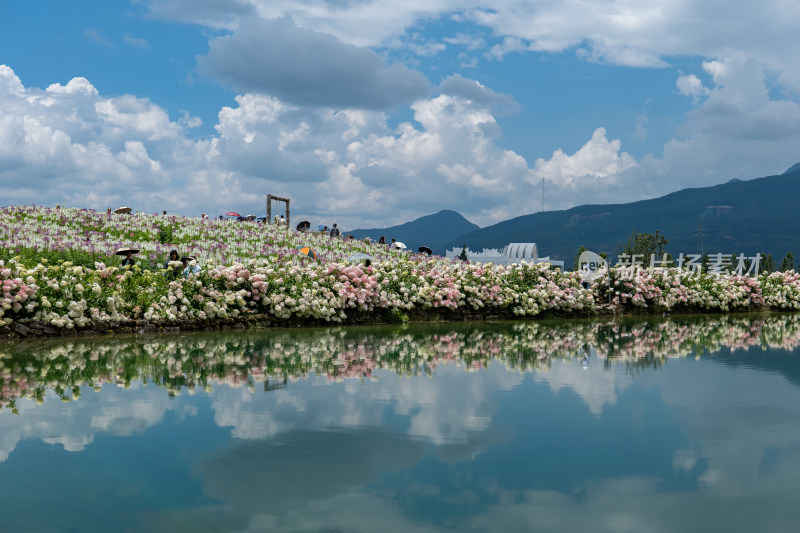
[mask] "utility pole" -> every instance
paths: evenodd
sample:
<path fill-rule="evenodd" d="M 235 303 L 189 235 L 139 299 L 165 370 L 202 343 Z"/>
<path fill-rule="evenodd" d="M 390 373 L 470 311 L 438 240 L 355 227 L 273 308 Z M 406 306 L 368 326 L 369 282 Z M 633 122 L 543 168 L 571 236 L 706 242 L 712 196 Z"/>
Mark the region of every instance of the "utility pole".
<path fill-rule="evenodd" d="M 704 253 L 703 235 L 702 226 L 702 218 L 699 218 L 698 230 L 697 251 L 702 257 Z"/>

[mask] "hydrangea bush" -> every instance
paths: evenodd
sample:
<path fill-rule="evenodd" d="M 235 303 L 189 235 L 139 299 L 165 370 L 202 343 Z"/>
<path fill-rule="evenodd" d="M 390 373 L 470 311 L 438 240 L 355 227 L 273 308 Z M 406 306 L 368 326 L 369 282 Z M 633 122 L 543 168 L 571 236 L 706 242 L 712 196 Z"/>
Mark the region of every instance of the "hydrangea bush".
<path fill-rule="evenodd" d="M 224 266 L 211 264 L 197 274 L 175 277 L 173 273 L 97 264 L 91 269 L 66 262 L 54 265 L 44 262 L 29 268 L 14 259 L 0 262 L 9 291 L 2 318 L 6 324 L 16 321 L 34 321 L 61 328 L 83 327 L 92 322 L 124 322 L 137 319 L 172 321 L 195 318 L 203 319 L 234 318 L 245 315 L 267 315 L 280 319 L 310 319 L 342 323 L 353 312 L 446 310 L 450 311 L 492 309 L 522 316 L 534 316 L 546 311 L 587 313 L 595 307 L 591 291 L 581 288 L 577 275 L 552 269 L 547 265 L 526 264 L 503 267 L 458 263 L 439 258 L 422 261 L 407 257 L 372 265 L 316 262 L 303 264 L 293 261 L 274 263 L 264 259 Z"/>
<path fill-rule="evenodd" d="M 726 274 L 693 272 L 677 268 L 632 269 L 627 267 L 605 269 L 599 272 L 594 284 L 597 303 L 606 303 L 622 310 L 640 310 L 644 312 L 683 311 L 701 311 L 724 312 L 736 310 L 754 310 L 769 307 L 775 309 L 791 309 L 791 303 L 776 292 L 777 283 L 765 284 L 766 275 L 756 278 L 730 273 Z"/>

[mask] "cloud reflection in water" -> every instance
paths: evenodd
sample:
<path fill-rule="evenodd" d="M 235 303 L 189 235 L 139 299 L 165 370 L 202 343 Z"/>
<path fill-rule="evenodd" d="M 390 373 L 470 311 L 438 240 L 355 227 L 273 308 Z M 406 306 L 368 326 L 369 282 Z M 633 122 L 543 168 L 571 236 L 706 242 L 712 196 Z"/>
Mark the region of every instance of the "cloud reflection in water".
<path fill-rule="evenodd" d="M 58 444 L 73 453 L 92 454 L 99 435 L 142 439 L 144 445 L 157 446 L 155 438 L 175 438 L 188 421 L 205 429 L 174 461 L 190 468 L 181 483 L 197 483 L 205 496 L 167 508 L 142 509 L 141 525 L 157 531 L 174 524 L 229 531 L 371 531 L 376 527 L 388 531 L 559 531 L 583 528 L 595 531 L 696 531 L 725 527 L 732 531 L 781 531 L 794 523 L 794 497 L 800 480 L 800 375 L 796 352 L 800 323 L 792 314 L 766 318 L 733 316 L 641 322 L 592 321 L 417 326 L 408 328 L 336 329 L 117 339 L 112 343 L 88 339 L 50 342 L 28 347 L 5 346 L 2 359 L 3 411 L 0 415 L 0 475 L 16 472 L 15 449 L 32 439 Z M 181 492 L 165 479 L 161 490 Z M 75 509 L 74 521 L 90 520 Z"/>

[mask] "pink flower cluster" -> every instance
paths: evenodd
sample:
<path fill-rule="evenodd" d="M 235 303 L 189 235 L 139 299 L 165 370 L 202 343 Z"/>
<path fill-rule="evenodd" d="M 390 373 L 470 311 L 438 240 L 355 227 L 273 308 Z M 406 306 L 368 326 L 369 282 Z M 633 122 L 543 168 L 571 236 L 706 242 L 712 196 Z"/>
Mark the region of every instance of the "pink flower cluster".
<path fill-rule="evenodd" d="M 4 315 L 6 310 L 11 310 L 15 312 L 22 310 L 24 304 L 35 296 L 38 288 L 35 284 L 28 285 L 20 277 L 12 277 L 14 273 L 11 268 L 5 267 L 4 261 L 0 261 L 0 288 L 2 291 L 0 298 L 0 318 Z"/>
<path fill-rule="evenodd" d="M 327 268 L 328 276 L 335 280 L 332 287 L 333 291 L 342 299 L 345 307 L 356 308 L 367 310 L 371 310 L 382 304 L 379 293 L 375 290 L 379 287 L 378 278 L 372 268 L 359 265 L 332 265 Z"/>

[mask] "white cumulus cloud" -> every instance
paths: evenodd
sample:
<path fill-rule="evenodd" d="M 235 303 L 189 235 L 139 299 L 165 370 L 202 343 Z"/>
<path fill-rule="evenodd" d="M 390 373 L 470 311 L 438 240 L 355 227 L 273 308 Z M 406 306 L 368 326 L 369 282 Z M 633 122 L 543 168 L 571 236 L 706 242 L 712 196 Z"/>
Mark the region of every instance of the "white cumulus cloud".
<path fill-rule="evenodd" d="M 681 94 L 692 97 L 696 100 L 708 94 L 708 89 L 704 87 L 701 80 L 695 74 L 691 74 L 687 75 L 681 75 L 676 82 L 676 86 Z"/>
<path fill-rule="evenodd" d="M 800 104 L 771 93 L 763 66 L 744 57 L 734 56 L 705 61 L 702 72 L 681 74 L 676 83 L 680 92 L 696 102 L 684 125 L 659 153 L 635 158 L 600 126 L 574 154 L 560 149 L 530 165 L 523 156 L 503 146 L 502 131 L 495 117 L 499 107 L 513 105 L 513 99 L 457 74 L 444 79 L 439 96 L 417 99 L 408 109 L 413 118 L 395 125 L 387 111 L 294 103 L 263 93 L 244 93 L 219 111 L 215 134 L 203 139 L 190 139 L 187 131 L 201 122 L 185 113 L 176 120 L 150 100 L 129 95 L 104 96 L 84 77 L 39 88 L 25 86 L 10 67 L 0 65 L 0 194 L 11 203 L 63 204 L 100 209 L 126 204 L 151 213 L 163 210 L 191 215 L 224 213 L 232 209 L 261 213 L 266 193 L 291 197 L 298 216 L 344 228 L 389 226 L 444 209 L 455 209 L 482 226 L 539 210 L 542 179 L 546 189 L 545 209 L 562 209 L 585 203 L 631 201 L 664 194 L 686 186 L 711 185 L 736 177 L 751 178 L 782 171 L 800 159 Z M 645 136 L 646 119 L 640 119 L 640 137 Z"/>
<path fill-rule="evenodd" d="M 617 140 L 608 140 L 605 128 L 599 128 L 594 131 L 591 139 L 571 156 L 566 154 L 560 149 L 554 152 L 550 160 L 537 159 L 533 172 L 533 176 L 537 181 L 543 179 L 553 182 L 558 186 L 573 189 L 581 184 L 582 178 L 590 177 L 596 179 L 604 179 L 613 184 L 617 175 L 637 165 L 634 158 L 626 152 L 621 152 L 621 142 Z"/>

